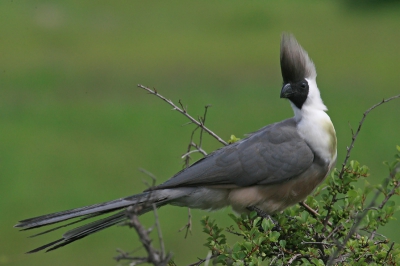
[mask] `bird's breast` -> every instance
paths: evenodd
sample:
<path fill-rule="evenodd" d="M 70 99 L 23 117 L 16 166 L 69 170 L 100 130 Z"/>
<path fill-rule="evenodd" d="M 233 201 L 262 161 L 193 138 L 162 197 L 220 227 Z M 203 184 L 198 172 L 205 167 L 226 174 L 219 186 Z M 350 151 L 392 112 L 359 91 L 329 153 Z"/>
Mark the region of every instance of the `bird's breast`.
<path fill-rule="evenodd" d="M 242 213 L 247 211 L 247 207 L 251 206 L 255 206 L 269 214 L 280 211 L 305 199 L 324 179 L 328 173 L 329 169 L 327 164 L 321 165 L 322 164 L 313 163 L 308 170 L 297 177 L 285 182 L 271 185 L 259 185 L 232 189 L 229 194 L 229 203 L 236 212 Z"/>
<path fill-rule="evenodd" d="M 336 161 L 337 153 L 337 142 L 335 130 L 333 125 L 329 117 L 325 112 L 321 111 L 312 115 L 306 116 L 297 124 L 298 131 L 300 135 L 307 143 L 313 151 L 332 167 L 333 162 Z"/>

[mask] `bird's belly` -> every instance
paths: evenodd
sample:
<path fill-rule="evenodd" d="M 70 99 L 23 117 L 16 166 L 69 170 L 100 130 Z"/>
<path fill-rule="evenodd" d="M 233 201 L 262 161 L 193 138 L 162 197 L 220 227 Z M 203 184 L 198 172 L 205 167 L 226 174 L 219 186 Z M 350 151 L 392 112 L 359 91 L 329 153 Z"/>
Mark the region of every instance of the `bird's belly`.
<path fill-rule="evenodd" d="M 250 206 L 254 206 L 264 211 L 269 214 L 280 211 L 305 199 L 315 189 L 318 184 L 322 182 L 325 176 L 317 175 L 306 176 L 299 177 L 283 183 L 271 185 L 260 185 L 248 187 L 232 189 L 229 195 L 229 203 L 236 212 L 242 213 L 248 211 L 246 208 Z"/>
<path fill-rule="evenodd" d="M 171 202 L 170 204 L 177 206 L 208 210 L 215 210 L 223 208 L 228 206 L 228 199 L 229 189 L 222 189 L 214 188 L 200 187 L 195 189 L 189 194 L 187 196 L 181 197 Z"/>

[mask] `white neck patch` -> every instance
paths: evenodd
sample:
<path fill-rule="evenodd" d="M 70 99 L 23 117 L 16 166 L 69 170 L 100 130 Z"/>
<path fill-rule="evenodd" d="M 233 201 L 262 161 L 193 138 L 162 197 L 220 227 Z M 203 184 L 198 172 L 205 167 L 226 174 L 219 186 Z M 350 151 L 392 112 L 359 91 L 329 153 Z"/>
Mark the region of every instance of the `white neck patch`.
<path fill-rule="evenodd" d="M 320 93 L 316 84 L 315 79 L 306 79 L 309 85 L 309 91 L 308 96 L 301 109 L 297 108 L 292 102 L 291 104 L 294 111 L 296 121 L 299 134 L 310 146 L 313 150 L 315 152 L 328 163 L 329 163 L 331 168 L 336 159 L 337 154 L 336 147 L 336 134 L 330 118 L 326 113 L 327 108 L 324 104 L 320 96 Z"/>

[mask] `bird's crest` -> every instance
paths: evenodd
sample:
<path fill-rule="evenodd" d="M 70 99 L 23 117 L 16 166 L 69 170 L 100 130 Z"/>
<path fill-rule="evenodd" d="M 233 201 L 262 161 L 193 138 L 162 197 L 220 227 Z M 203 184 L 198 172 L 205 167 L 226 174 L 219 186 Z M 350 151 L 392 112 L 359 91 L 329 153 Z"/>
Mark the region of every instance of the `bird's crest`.
<path fill-rule="evenodd" d="M 300 45 L 292 34 L 284 33 L 283 32 L 281 40 L 280 53 L 281 70 L 284 83 L 295 82 L 299 82 L 305 78 L 312 79 L 316 79 L 316 72 L 315 67 L 312 61 L 309 57 L 307 53 Z"/>

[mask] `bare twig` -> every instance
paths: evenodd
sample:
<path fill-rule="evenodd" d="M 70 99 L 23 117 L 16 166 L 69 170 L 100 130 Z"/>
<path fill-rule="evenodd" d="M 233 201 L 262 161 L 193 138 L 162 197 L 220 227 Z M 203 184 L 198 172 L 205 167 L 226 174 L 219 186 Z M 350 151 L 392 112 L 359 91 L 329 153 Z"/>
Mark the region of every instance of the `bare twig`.
<path fill-rule="evenodd" d="M 400 181 L 396 181 L 395 185 L 394 186 L 390 192 L 386 194 L 385 192 L 385 197 L 381 203 L 378 207 L 380 209 L 384 208 L 383 207 L 387 202 L 396 192 L 397 188 L 399 188 L 400 186 Z M 392 170 L 392 171 L 387 179 L 387 181 L 388 183 L 390 179 L 393 179 L 396 174 L 396 173 L 400 171 L 400 166 L 399 166 Z M 386 184 L 385 184 L 386 186 L 388 185 Z"/>
<path fill-rule="evenodd" d="M 165 256 L 163 251 L 159 252 L 151 244 L 152 240 L 149 236 L 149 230 L 146 230 L 143 225 L 139 222 L 137 212 L 140 211 L 135 209 L 134 210 L 135 206 L 130 206 L 127 210 L 127 215 L 129 219 L 129 226 L 135 229 L 144 248 L 145 248 L 148 255 L 147 257 L 141 257 L 137 258 L 133 257 L 132 258 L 136 264 L 149 262 L 157 266 L 163 266 L 167 264 L 171 257 L 169 254 Z"/>
<path fill-rule="evenodd" d="M 300 242 L 303 244 L 318 245 L 335 246 L 335 244 L 320 242 Z"/>
<path fill-rule="evenodd" d="M 387 99 L 384 99 L 380 102 L 374 105 L 368 109 L 363 113 L 363 116 L 359 123 L 359 125 L 356 132 L 354 134 L 352 129 L 352 140 L 349 147 L 347 147 L 347 151 L 345 159 L 342 164 L 342 166 L 341 170 L 339 174 L 339 178 L 342 178 L 347 164 L 349 158 L 355 142 L 357 138 L 363 124 L 365 120 L 367 115 L 374 109 L 385 103 L 386 103 L 397 98 L 400 98 L 400 94 L 391 97 Z"/>
<path fill-rule="evenodd" d="M 183 158 L 185 162 L 185 167 L 189 167 L 190 155 L 191 154 L 197 152 L 201 153 L 204 157 L 208 154 L 203 150 L 201 146 L 202 146 L 203 132 L 203 128 L 202 128 L 198 126 L 192 131 L 191 135 L 190 142 L 188 146 L 187 152 L 182 156 L 182 160 Z M 180 232 L 184 229 L 186 228 L 185 239 L 187 238 L 189 232 L 190 234 L 191 232 L 192 226 L 191 215 L 191 211 L 189 207 L 188 210 L 188 220 L 187 224 L 180 228 L 178 232 Z M 193 140 L 194 135 L 197 129 L 198 129 L 201 128 L 199 140 L 199 144 L 197 145 Z M 205 124 L 208 107 L 212 106 L 210 105 L 206 105 L 204 114 L 202 118 L 200 116 L 199 120 L 202 124 L 203 125 Z M 183 107 L 183 104 L 179 100 L 179 104 Z M 196 148 L 194 149 L 196 150 L 191 150 L 192 147 Z M 186 108 L 185 111 L 186 113 Z"/>
<path fill-rule="evenodd" d="M 169 104 L 173 107 L 173 110 L 175 110 L 179 112 L 185 116 L 192 122 L 201 128 L 216 139 L 221 143 L 224 145 L 229 145 L 225 141 L 209 129 L 205 127 L 203 123 L 198 121 L 188 114 L 185 108 L 180 108 L 176 105 L 170 100 L 161 95 L 154 88 L 153 90 L 147 87 L 140 84 L 138 84 L 138 87 L 143 89 L 147 91 L 151 94 L 155 95 Z"/>
<path fill-rule="evenodd" d="M 210 257 L 210 253 L 209 253 L 206 258 L 202 259 L 198 259 L 200 260 L 196 262 L 188 265 L 189 266 L 198 266 L 205 262 L 206 262 L 216 257 L 218 255 L 211 255 Z"/>
<path fill-rule="evenodd" d="M 204 113 L 203 118 L 198 119 L 202 122 L 203 126 L 205 124 L 208 108 L 212 106 L 210 105 L 211 104 L 207 105 L 206 104 Z M 202 145 L 203 130 L 204 132 L 203 128 L 201 128 L 200 135 L 199 143 L 199 147 L 203 146 Z"/>
<path fill-rule="evenodd" d="M 236 232 L 235 230 L 229 227 L 225 229 L 226 231 L 227 232 L 237 236 L 243 237 L 245 236 L 241 233 Z"/>
<path fill-rule="evenodd" d="M 182 157 L 183 160 L 184 158 L 184 167 L 186 167 L 186 168 L 190 166 L 190 154 L 192 153 L 191 149 L 192 149 L 194 143 L 193 140 L 195 132 L 200 128 L 198 127 L 197 127 L 192 131 L 191 135 L 190 140 L 187 150 L 187 151 Z M 198 149 L 194 151 L 195 153 L 196 151 L 197 153 Z"/>
<path fill-rule="evenodd" d="M 188 208 L 188 221 L 186 225 L 185 225 L 181 228 L 180 228 L 178 232 L 180 232 L 184 229 L 186 229 L 185 238 L 187 238 L 189 232 L 190 234 L 191 232 L 192 226 L 192 222 L 191 217 L 192 219 L 191 210 L 192 209 Z"/>
<path fill-rule="evenodd" d="M 315 210 L 309 206 L 303 201 L 299 203 L 300 205 L 306 209 L 306 211 L 310 213 L 314 218 L 318 219 L 320 216 L 320 214 Z M 332 227 L 332 223 L 329 221 L 328 220 L 328 224 L 331 228 Z"/>
<path fill-rule="evenodd" d="M 295 254 L 288 262 L 286 265 L 290 265 L 295 261 L 298 259 L 303 257 L 303 255 L 301 254 Z"/>
<path fill-rule="evenodd" d="M 157 209 L 155 204 L 152 204 L 153 208 L 154 215 L 155 219 L 155 222 L 157 229 L 161 251 L 160 255 L 162 259 L 163 258 L 165 257 L 165 248 L 162 233 L 158 217 Z"/>
<path fill-rule="evenodd" d="M 389 250 L 388 250 L 384 260 L 385 262 L 387 260 L 389 255 L 392 250 L 395 243 L 396 242 L 392 242 L 392 244 L 390 246 Z"/>
<path fill-rule="evenodd" d="M 150 172 L 143 168 L 139 168 L 139 171 L 145 174 L 151 178 L 152 180 L 152 184 L 150 185 L 146 180 L 142 180 L 145 185 L 148 186 L 149 189 L 153 188 L 155 186 L 157 178 L 156 177 L 153 173 Z"/>
<path fill-rule="evenodd" d="M 303 201 L 299 203 L 299 204 L 307 210 L 314 218 L 318 218 L 320 215 L 319 213 L 309 206 Z"/>
<path fill-rule="evenodd" d="M 193 153 L 198 152 L 202 154 L 204 156 L 208 155 L 207 154 L 206 151 L 203 150 L 200 146 L 193 142 L 192 141 L 189 145 L 189 150 L 192 146 L 193 148 L 194 146 L 195 150 L 191 150 L 184 154 L 181 158 L 187 160 L 185 159 L 190 157 L 188 156 Z"/>
<path fill-rule="evenodd" d="M 120 249 L 115 250 L 119 253 L 118 255 L 113 258 L 118 262 L 122 260 L 133 260 L 134 258 L 132 255 L 131 257 L 129 252 L 126 252 Z M 132 251 L 131 253 L 133 253 Z"/>

